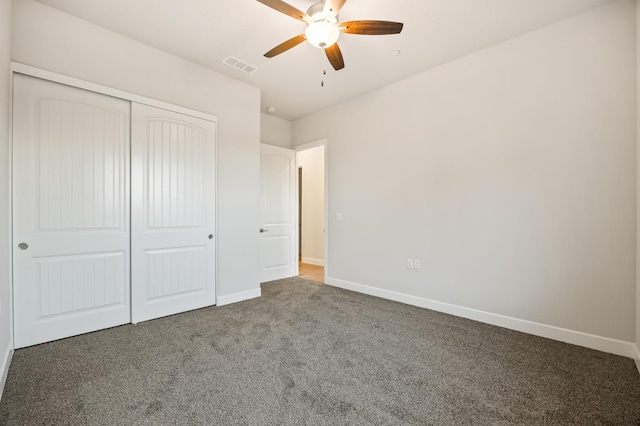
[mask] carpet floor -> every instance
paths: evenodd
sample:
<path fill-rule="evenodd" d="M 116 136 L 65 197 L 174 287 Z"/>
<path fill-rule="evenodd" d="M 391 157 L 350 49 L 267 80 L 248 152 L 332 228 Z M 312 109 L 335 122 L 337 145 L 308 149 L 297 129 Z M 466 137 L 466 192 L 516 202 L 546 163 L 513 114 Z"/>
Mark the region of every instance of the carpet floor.
<path fill-rule="evenodd" d="M 632 360 L 307 281 L 296 278 L 262 284 L 263 297 L 223 307 L 208 308 L 138 324 L 118 327 L 15 351 L 0 408 L 0 425 L 305 425 L 369 424 L 464 425 L 640 425 L 640 377 Z"/>

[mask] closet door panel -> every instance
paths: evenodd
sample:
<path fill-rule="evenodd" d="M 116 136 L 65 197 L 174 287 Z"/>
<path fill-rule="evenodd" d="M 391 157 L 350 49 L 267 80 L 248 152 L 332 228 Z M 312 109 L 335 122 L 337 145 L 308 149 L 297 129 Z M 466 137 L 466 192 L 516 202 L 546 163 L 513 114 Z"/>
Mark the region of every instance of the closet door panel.
<path fill-rule="evenodd" d="M 134 323 L 215 304 L 215 146 L 216 126 L 214 122 L 134 103 L 132 109 L 132 293 L 133 300 L 132 319 Z"/>
<path fill-rule="evenodd" d="M 130 102 L 22 75 L 16 75 L 14 81 L 13 196 L 13 228 L 15 344 L 18 348 L 130 322 L 129 150 Z"/>

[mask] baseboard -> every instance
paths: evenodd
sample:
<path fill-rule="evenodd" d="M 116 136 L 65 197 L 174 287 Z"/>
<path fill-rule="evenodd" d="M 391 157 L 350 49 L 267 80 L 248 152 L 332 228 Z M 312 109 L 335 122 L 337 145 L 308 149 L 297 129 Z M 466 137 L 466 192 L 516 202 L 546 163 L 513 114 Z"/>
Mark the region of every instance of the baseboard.
<path fill-rule="evenodd" d="M 302 259 L 302 263 L 310 264 L 313 265 L 320 266 L 324 267 L 324 260 L 305 257 L 303 255 Z"/>
<path fill-rule="evenodd" d="M 217 301 L 217 306 L 222 306 L 247 300 L 260 297 L 261 295 L 261 288 L 254 289 L 222 296 L 218 296 Z"/>
<path fill-rule="evenodd" d="M 354 283 L 342 280 L 327 277 L 324 283 L 337 287 L 415 306 L 421 307 L 509 329 L 580 346 L 635 359 L 637 349 L 633 343 L 590 334 L 572 330 L 501 315 L 405 294 Z"/>
<path fill-rule="evenodd" d="M 12 357 L 14 351 L 9 344 L 2 359 L 2 363 L 0 367 L 0 400 L 1 400 L 3 392 L 6 382 Z"/>
<path fill-rule="evenodd" d="M 635 352 L 634 356 L 634 360 L 639 373 L 640 375 L 640 350 L 637 344 L 635 345 L 634 346 Z"/>

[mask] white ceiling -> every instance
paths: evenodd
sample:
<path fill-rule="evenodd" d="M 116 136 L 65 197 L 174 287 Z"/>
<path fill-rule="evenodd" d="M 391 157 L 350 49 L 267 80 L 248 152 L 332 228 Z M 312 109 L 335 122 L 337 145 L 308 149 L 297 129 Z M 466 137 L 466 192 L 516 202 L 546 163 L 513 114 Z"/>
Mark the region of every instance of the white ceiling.
<path fill-rule="evenodd" d="M 340 20 L 375 19 L 404 22 L 404 30 L 400 35 L 379 36 L 341 35 L 339 42 L 347 68 L 335 72 L 322 51 L 304 43 L 272 59 L 265 58 L 263 54 L 283 41 L 304 32 L 305 24 L 252 0 L 37 0 L 45 4 L 144 43 L 201 65 L 261 89 L 261 106 L 264 113 L 269 106 L 275 107 L 277 116 L 290 120 L 298 118 L 374 89 L 391 83 L 606 3 L 613 0 L 348 0 L 340 15 Z M 254 74 L 248 75 L 224 65 L 223 61 L 229 54 L 259 68 Z M 288 0 L 290 4 L 303 11 L 313 4 L 314 0 Z M 402 51 L 400 55 L 392 56 L 394 50 Z"/>

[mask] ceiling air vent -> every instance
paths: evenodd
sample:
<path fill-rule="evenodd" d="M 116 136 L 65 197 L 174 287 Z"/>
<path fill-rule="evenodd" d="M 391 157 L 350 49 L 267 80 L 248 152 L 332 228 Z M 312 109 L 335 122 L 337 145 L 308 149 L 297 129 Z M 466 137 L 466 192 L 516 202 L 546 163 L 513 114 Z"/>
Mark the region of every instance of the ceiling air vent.
<path fill-rule="evenodd" d="M 248 74 L 254 73 L 258 69 L 254 66 L 250 65 L 243 61 L 239 59 L 232 56 L 229 56 L 222 61 L 222 62 L 227 65 L 238 70 Z"/>

